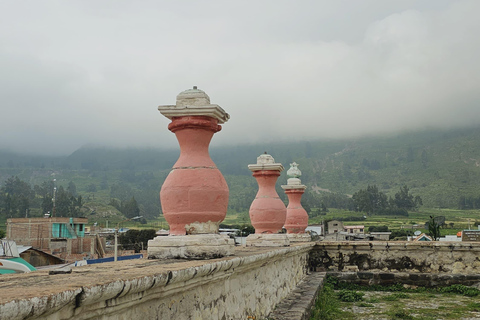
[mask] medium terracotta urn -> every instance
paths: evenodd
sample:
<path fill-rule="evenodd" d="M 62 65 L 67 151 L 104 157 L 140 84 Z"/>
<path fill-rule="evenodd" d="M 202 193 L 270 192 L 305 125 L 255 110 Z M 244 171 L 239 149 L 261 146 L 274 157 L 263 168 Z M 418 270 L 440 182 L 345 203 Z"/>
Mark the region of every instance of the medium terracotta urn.
<path fill-rule="evenodd" d="M 287 214 L 285 224 L 284 226 L 287 231 L 287 234 L 294 234 L 304 233 L 308 225 L 308 215 L 306 211 L 301 204 L 301 198 L 307 186 L 301 184 L 299 177 L 301 176 L 301 172 L 298 168 L 298 164 L 294 163 L 290 164 L 291 168 L 287 171 L 287 175 L 290 177 L 287 181 L 287 185 L 282 185 L 282 187 L 285 191 L 289 200 L 289 203 L 287 207 Z"/>
<path fill-rule="evenodd" d="M 280 163 L 275 163 L 274 159 L 271 155 L 263 154 L 258 157 L 256 164 L 247 165 L 252 172 L 258 183 L 259 189 L 255 198 L 250 207 L 249 213 L 251 222 L 255 230 L 255 234 L 271 234 L 278 233 L 282 228 L 285 222 L 286 214 L 286 208 L 283 202 L 279 197 L 275 189 L 275 185 L 277 180 L 284 168 Z"/>
<path fill-rule="evenodd" d="M 229 120 L 229 115 L 217 105 L 210 104 L 210 99 L 205 92 L 195 88 L 179 93 L 175 106 L 159 106 L 159 111 L 172 121 L 167 128 L 176 135 L 180 148 L 180 155 L 161 188 L 160 197 L 163 214 L 170 227 L 170 235 L 201 234 L 218 233 L 219 224 L 224 220 L 227 211 L 229 192 L 227 184 L 223 176 L 210 157 L 208 149 L 211 140 L 214 134 L 222 129 L 220 125 Z"/>

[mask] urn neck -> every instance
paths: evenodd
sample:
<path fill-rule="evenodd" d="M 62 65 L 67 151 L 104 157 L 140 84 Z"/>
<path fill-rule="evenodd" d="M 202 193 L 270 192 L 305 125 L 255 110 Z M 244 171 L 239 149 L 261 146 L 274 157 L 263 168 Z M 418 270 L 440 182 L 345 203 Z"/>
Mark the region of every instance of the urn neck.
<path fill-rule="evenodd" d="M 221 130 L 221 126 L 218 124 L 218 120 L 214 118 L 202 116 L 186 116 L 182 117 L 174 117 L 167 128 L 175 134 L 180 147 L 180 154 L 179 158 L 175 164 L 174 169 L 178 168 L 193 167 L 210 167 L 215 168 L 215 163 L 211 160 L 208 149 L 212 138 L 215 133 Z"/>
<path fill-rule="evenodd" d="M 290 206 L 290 205 L 297 206 L 301 206 L 301 198 L 304 192 L 304 189 L 293 189 L 291 190 L 286 190 L 285 192 L 287 195 L 289 202 L 289 208 Z"/>
<path fill-rule="evenodd" d="M 275 189 L 275 185 L 277 180 L 280 175 L 280 171 L 268 170 L 261 170 L 259 171 L 255 171 L 253 174 L 257 181 L 259 188 L 257 195 L 257 197 L 279 197 Z"/>

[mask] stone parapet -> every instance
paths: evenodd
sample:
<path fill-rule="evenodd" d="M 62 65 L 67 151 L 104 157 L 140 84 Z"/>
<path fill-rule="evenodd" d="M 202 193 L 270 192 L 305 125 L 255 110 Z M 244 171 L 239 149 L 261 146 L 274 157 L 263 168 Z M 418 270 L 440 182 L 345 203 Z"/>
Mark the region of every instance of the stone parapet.
<path fill-rule="evenodd" d="M 75 319 L 79 320 L 90 319 L 194 319 L 264 319 L 297 285 L 305 277 L 308 270 L 308 254 L 314 243 L 309 243 L 282 248 L 249 248 L 237 249 L 236 256 L 212 260 L 179 261 L 170 259 L 160 260 L 137 260 L 123 261 L 73 268 L 71 274 L 48 275 L 48 271 L 37 271 L 26 274 L 3 275 L 0 285 L 0 314 L 2 319 L 16 320 L 21 319 Z"/>
<path fill-rule="evenodd" d="M 352 266 L 357 267 L 359 271 L 378 270 L 402 272 L 419 272 L 465 274 L 473 274 L 480 273 L 480 243 L 468 242 L 409 242 L 397 241 L 393 242 L 387 241 L 324 241 L 317 243 L 310 256 L 312 268 L 320 270 L 340 271 L 349 270 Z"/>

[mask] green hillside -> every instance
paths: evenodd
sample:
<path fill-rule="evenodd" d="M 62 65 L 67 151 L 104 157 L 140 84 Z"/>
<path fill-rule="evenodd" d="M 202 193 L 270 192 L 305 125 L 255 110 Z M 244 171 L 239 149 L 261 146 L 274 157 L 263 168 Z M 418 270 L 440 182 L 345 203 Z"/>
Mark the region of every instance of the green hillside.
<path fill-rule="evenodd" d="M 287 168 L 292 161 L 298 162 L 303 173 L 302 181 L 309 187 L 303 199 L 306 209 L 320 208 L 323 203 L 330 207 L 342 207 L 341 201 L 347 201 L 349 196 L 370 185 L 376 185 L 381 192 L 393 196 L 402 186 L 407 185 L 412 194 L 421 196 L 425 208 L 480 209 L 480 128 L 474 128 L 412 132 L 389 136 L 361 138 L 353 140 L 323 140 L 254 145 L 242 145 L 212 148 L 211 156 L 225 176 L 230 189 L 229 220 L 248 222 L 248 210 L 257 190 L 257 185 L 246 165 L 256 162 L 257 156 L 266 151 Z M 34 194 L 30 194 L 28 215 L 43 215 L 42 204 L 48 197 L 40 186 L 46 187 L 54 178 L 58 187 L 73 190 L 75 197 L 82 196 L 82 202 L 75 214 L 83 215 L 102 221 L 108 219 L 115 221 L 123 219 L 125 206 L 135 198 L 140 214 L 150 220 L 158 219 L 161 212 L 158 193 L 163 182 L 179 154 L 179 150 L 82 148 L 69 155 L 62 157 L 32 156 L 0 151 L 0 186 L 4 186 L 7 179 L 16 176 L 30 185 Z M 285 198 L 280 185 L 286 183 L 285 169 L 277 184 L 280 197 Z M 4 201 L 0 198 L 1 211 L 0 219 L 7 218 Z M 23 212 L 18 211 L 15 215 L 24 216 Z"/>

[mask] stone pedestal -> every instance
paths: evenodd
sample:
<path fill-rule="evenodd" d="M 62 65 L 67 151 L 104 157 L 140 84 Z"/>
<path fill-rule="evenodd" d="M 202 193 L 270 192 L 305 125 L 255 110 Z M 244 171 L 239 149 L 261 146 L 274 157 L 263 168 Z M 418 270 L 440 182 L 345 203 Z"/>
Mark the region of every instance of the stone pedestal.
<path fill-rule="evenodd" d="M 298 178 L 302 175 L 295 162 L 291 164 L 291 168 L 287 171 L 287 175 L 290 177 L 287 181 L 287 185 L 281 185 L 287 195 L 289 200 L 289 203 L 287 207 L 287 214 L 285 224 L 284 226 L 287 231 L 290 241 L 295 242 L 306 241 L 310 241 L 310 235 L 300 236 L 301 234 L 305 234 L 305 230 L 308 225 L 308 214 L 302 206 L 301 203 L 301 198 L 307 186 L 301 184 L 301 180 Z M 297 236 L 290 236 L 291 235 L 299 235 Z"/>
<path fill-rule="evenodd" d="M 278 247 L 289 246 L 290 242 L 287 234 L 250 234 L 246 239 L 246 246 L 267 247 Z"/>
<path fill-rule="evenodd" d="M 215 258 L 233 254 L 234 246 L 233 241 L 225 241 L 223 236 L 218 235 L 219 224 L 224 220 L 227 211 L 229 191 L 227 184 L 223 176 L 209 156 L 208 148 L 213 135 L 221 130 L 221 124 L 229 120 L 229 115 L 218 105 L 210 104 L 210 99 L 206 93 L 195 87 L 180 93 L 177 97 L 176 105 L 163 106 L 157 107 L 161 114 L 172 120 L 167 128 L 176 135 L 180 148 L 180 155 L 161 188 L 160 197 L 163 214 L 170 227 L 170 235 L 166 237 L 157 237 L 149 243 L 148 254 L 150 258 L 164 257 L 179 258 Z M 185 235 L 206 235 L 192 238 Z"/>
<path fill-rule="evenodd" d="M 211 259 L 234 255 L 234 240 L 225 235 L 213 234 L 199 234 L 197 235 L 171 236 L 160 236 L 148 241 L 148 258 L 153 259 L 168 259 L 172 258 L 189 259 Z"/>

